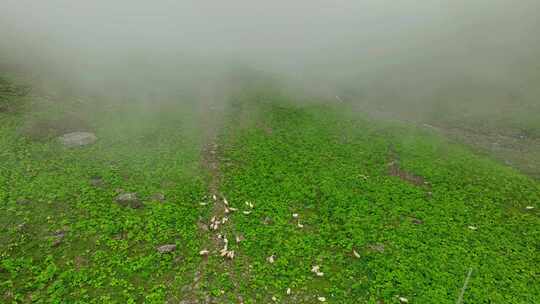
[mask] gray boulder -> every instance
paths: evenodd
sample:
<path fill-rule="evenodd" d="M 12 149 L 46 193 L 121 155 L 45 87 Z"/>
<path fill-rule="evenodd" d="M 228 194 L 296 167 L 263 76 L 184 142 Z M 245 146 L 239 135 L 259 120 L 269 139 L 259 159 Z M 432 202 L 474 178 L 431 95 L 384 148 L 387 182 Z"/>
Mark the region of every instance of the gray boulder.
<path fill-rule="evenodd" d="M 138 198 L 136 193 L 128 192 L 124 193 L 120 193 L 116 198 L 116 201 L 122 206 L 134 208 L 134 209 L 141 208 L 143 205 L 139 199 Z"/>
<path fill-rule="evenodd" d="M 94 143 L 97 139 L 97 138 L 94 133 L 88 132 L 71 132 L 73 133 L 68 133 L 61 136 L 58 139 L 63 145 L 70 148 L 74 147 L 78 147 L 88 145 Z"/>
<path fill-rule="evenodd" d="M 176 250 L 176 245 L 174 244 L 167 244 L 165 245 L 164 245 L 157 247 L 157 251 L 160 253 L 169 253 Z"/>

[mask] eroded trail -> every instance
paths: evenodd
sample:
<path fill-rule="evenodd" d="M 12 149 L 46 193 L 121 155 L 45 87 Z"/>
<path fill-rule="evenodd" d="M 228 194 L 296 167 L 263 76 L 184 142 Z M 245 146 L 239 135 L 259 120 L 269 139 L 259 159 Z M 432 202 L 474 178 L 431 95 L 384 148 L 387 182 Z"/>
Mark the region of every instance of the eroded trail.
<path fill-rule="evenodd" d="M 238 290 L 238 283 L 233 265 L 237 253 L 229 247 L 229 242 L 239 242 L 240 238 L 234 235 L 228 235 L 227 231 L 232 231 L 227 227 L 231 227 L 232 213 L 237 210 L 230 206 L 225 195 L 219 191 L 222 176 L 220 170 L 220 148 L 219 139 L 225 123 L 224 114 L 227 110 L 226 102 L 223 97 L 217 98 L 215 92 L 210 96 L 205 96 L 201 105 L 201 126 L 203 141 L 201 152 L 201 165 L 204 171 L 208 173 L 208 193 L 206 201 L 199 203 L 208 208 L 209 212 L 206 217 L 198 219 L 198 227 L 203 245 L 199 253 L 202 259 L 194 275 L 192 285 L 185 287 L 187 294 L 183 303 L 220 303 L 234 301 L 238 303 L 243 303 L 243 299 Z M 218 282 L 225 274 L 233 288 L 227 292 L 221 288 L 217 293 L 216 288 L 220 286 Z"/>

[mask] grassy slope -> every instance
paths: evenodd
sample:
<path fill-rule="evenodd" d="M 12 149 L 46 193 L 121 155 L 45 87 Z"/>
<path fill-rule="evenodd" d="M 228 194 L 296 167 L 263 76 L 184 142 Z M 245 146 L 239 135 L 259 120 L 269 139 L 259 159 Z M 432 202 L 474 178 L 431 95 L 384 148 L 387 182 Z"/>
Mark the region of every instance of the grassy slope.
<path fill-rule="evenodd" d="M 532 303 L 540 301 L 540 290 L 535 282 L 540 264 L 538 256 L 538 210 L 524 211 L 526 205 L 538 207 L 540 185 L 527 177 L 433 135 L 395 125 L 383 125 L 348 116 L 342 109 L 318 106 L 292 106 L 276 94 L 248 95 L 233 106 L 222 134 L 221 157 L 222 191 L 234 206 L 248 210 L 243 201 L 251 201 L 255 206 L 250 215 L 235 213 L 226 229 L 228 236 L 240 232 L 247 239 L 239 244 L 230 244 L 238 253 L 232 265 L 234 273 L 222 273 L 221 258 L 209 258 L 203 288 L 225 303 L 233 302 L 238 291 L 248 303 L 268 303 L 273 295 L 284 303 L 314 303 L 319 295 L 331 303 L 397 303 L 396 295 L 407 297 L 413 303 L 454 303 L 470 266 L 474 269 L 464 303 Z M 25 119 L 20 113 L 0 113 L 0 244 L 0 296 L 3 301 L 36 302 L 162 302 L 182 300 L 182 287 L 190 283 L 201 262 L 198 252 L 201 240 L 196 223 L 199 217 L 208 218 L 209 207 L 198 206 L 206 193 L 206 173 L 200 170 L 199 133 L 192 127 L 193 113 L 164 110 L 150 111 L 130 104 L 105 111 L 95 110 L 89 122 L 100 139 L 97 144 L 83 149 L 65 150 L 51 140 L 38 142 L 22 138 L 18 132 Z M 389 147 L 398 155 L 403 169 L 424 177 L 432 186 L 416 186 L 388 175 Z M 139 210 L 125 209 L 114 202 L 116 187 L 138 192 L 146 206 Z M 172 255 L 158 255 L 154 247 L 165 243 L 177 243 L 180 249 Z M 48 106 L 34 116 L 60 116 L 71 109 Z M 52 236 L 57 229 L 67 230 L 66 236 L 60 246 L 52 247 Z M 160 190 L 166 197 L 166 203 L 151 202 L 148 198 Z M 317 278 L 309 271 L 314 264 L 320 265 L 325 276 Z M 105 183 L 101 188 L 89 185 L 93 176 L 101 176 Z M 305 228 L 299 229 L 291 213 L 298 213 Z M 274 264 L 267 263 L 266 258 L 274 253 L 277 258 Z M 24 101 L 26 97 L 10 97 L 11 102 Z M 353 248 L 362 256 L 356 259 L 352 254 Z M 16 203 L 19 198 L 28 199 L 26 204 Z M 286 296 L 286 288 L 292 288 L 292 295 Z M 377 244 L 384 252 L 372 249 Z"/>
<path fill-rule="evenodd" d="M 247 239 L 239 248 L 238 272 L 246 274 L 242 281 L 243 291 L 251 296 L 251 303 L 267 302 L 272 295 L 288 303 L 314 303 L 316 296 L 325 296 L 331 303 L 375 303 L 379 300 L 395 304 L 397 295 L 405 296 L 414 303 L 454 303 L 469 268 L 474 270 L 465 299 L 467 303 L 532 303 L 540 301 L 540 290 L 535 282 L 539 270 L 538 246 L 539 220 L 536 212 L 523 210 L 526 205 L 538 206 L 540 191 L 538 183 L 487 159 L 475 156 L 466 149 L 452 145 L 439 138 L 413 130 L 403 130 L 396 126 L 383 126 L 356 119 L 349 119 L 327 107 L 299 108 L 272 103 L 263 105 L 263 127 L 246 129 L 233 139 L 224 154 L 236 164 L 225 170 L 223 190 L 240 208 L 245 200 L 255 204 L 254 212 L 248 216 L 236 215 L 234 230 L 244 233 Z M 431 188 L 414 186 L 388 174 L 388 147 L 393 147 L 405 169 L 425 177 L 431 184 Z M 324 277 L 315 277 L 309 270 L 316 264 L 321 265 Z M 299 213 L 304 229 L 297 228 L 291 213 Z M 380 253 L 369 248 L 376 244 L 384 244 L 384 252 Z M 274 253 L 278 260 L 272 265 L 264 259 Z M 261 222 L 268 216 L 274 223 L 266 226 Z M 293 297 L 284 296 L 287 288 L 292 288 Z M 353 248 L 362 256 L 358 259 L 351 254 Z M 423 224 L 414 224 L 413 219 L 420 219 Z M 478 227 L 474 232 L 468 226 Z"/>
<path fill-rule="evenodd" d="M 1 250 L 0 295 L 4 301 L 71 302 L 78 300 L 112 303 L 139 301 L 162 303 L 167 295 L 171 297 L 178 296 L 182 286 L 189 282 L 201 258 L 197 255 L 199 241 L 196 220 L 206 212 L 198 204 L 206 193 L 204 175 L 199 170 L 199 144 L 196 132 L 188 128 L 189 123 L 184 123 L 189 117 L 160 113 L 160 125 L 152 114 L 129 113 L 127 108 L 97 113 L 93 121 L 99 141 L 95 145 L 82 149 L 64 149 L 53 140 L 34 142 L 20 136 L 19 130 L 25 119 L 19 113 L 0 113 L 1 180 L 0 233 Z M 137 210 L 123 207 L 114 202 L 117 187 L 136 192 L 145 201 L 145 207 Z M 55 107 L 52 102 L 46 111 L 32 114 L 39 117 L 57 116 L 74 109 Z M 165 243 L 177 243 L 180 249 L 172 255 L 159 255 L 154 248 Z M 56 247 L 51 246 L 55 230 L 67 231 L 62 243 Z M 162 191 L 166 198 L 166 203 L 151 202 L 149 196 Z M 89 181 L 96 176 L 102 177 L 104 186 L 93 187 Z M 23 98 L 11 98 L 11 103 L 22 102 Z M 17 203 L 18 199 L 27 199 L 28 203 Z"/>

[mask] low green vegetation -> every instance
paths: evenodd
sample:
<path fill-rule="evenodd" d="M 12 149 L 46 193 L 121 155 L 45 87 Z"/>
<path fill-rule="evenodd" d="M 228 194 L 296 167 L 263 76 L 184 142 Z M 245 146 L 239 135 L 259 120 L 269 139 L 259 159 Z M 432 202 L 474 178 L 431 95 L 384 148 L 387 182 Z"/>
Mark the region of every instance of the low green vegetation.
<path fill-rule="evenodd" d="M 218 133 L 217 142 L 208 143 L 198 122 L 200 116 L 190 98 L 182 99 L 183 109 L 177 109 L 174 102 L 148 107 L 146 103 L 130 102 L 107 104 L 55 102 L 42 96 L 0 93 L 13 110 L 0 112 L 0 300 L 6 303 L 198 303 L 239 303 L 333 303 L 425 303 L 455 303 L 470 269 L 472 274 L 464 294 L 464 303 L 535 303 L 540 301 L 539 215 L 540 185 L 537 181 L 428 130 L 372 121 L 358 116 L 343 105 L 299 105 L 277 93 L 262 91 L 255 93 L 240 89 L 223 115 L 224 124 Z M 58 127 L 58 122 L 82 112 L 84 117 L 75 118 L 99 137 L 94 145 L 71 149 L 63 148 L 54 137 L 74 127 Z M 214 233 L 201 228 L 201 223 L 208 223 L 214 212 L 211 185 L 218 182 L 217 191 L 236 211 L 228 216 L 229 221 Z M 212 244 L 213 233 L 227 237 L 235 258 L 223 259 Z M 135 192 L 144 206 L 134 209 L 116 202 L 118 193 Z M 205 164 L 204 145 L 215 144 L 218 167 L 211 173 Z M 165 244 L 176 244 L 174 252 L 160 254 L 155 248 Z M 30 132 L 46 120 L 53 131 Z M 211 251 L 208 257 L 198 254 L 203 247 Z M 197 290 L 193 290 L 194 280 L 199 280 Z"/>
<path fill-rule="evenodd" d="M 284 303 L 315 303 L 319 295 L 334 303 L 399 303 L 398 297 L 404 297 L 413 303 L 455 303 L 469 269 L 473 270 L 464 303 L 533 303 L 539 300 L 540 290 L 535 282 L 538 275 L 538 215 L 536 209 L 527 210 L 527 206 L 537 207 L 540 191 L 538 183 L 488 159 L 474 155 L 468 150 L 420 130 L 407 130 L 398 125 L 383 125 L 347 116 L 338 110 L 325 106 L 295 107 L 277 102 L 259 105 L 263 109 L 264 126 L 244 129 L 227 144 L 223 155 L 235 165 L 224 168 L 223 191 L 240 208 L 245 208 L 244 201 L 252 202 L 255 207 L 250 215 L 236 215 L 233 229 L 244 234 L 247 240 L 238 247 L 237 273 L 242 273 L 242 292 L 250 295 L 251 303 L 266 303 L 274 296 Z M 392 176 L 388 167 L 398 162 L 402 175 Z M 319 265 L 324 275 L 320 277 L 311 272 L 313 265 Z M 265 260 L 272 255 L 277 257 L 272 265 Z M 292 296 L 286 296 L 286 288 L 291 288 Z"/>
<path fill-rule="evenodd" d="M 0 199 L 0 240 L 1 246 L 0 287 L 2 303 L 79 303 L 83 302 L 106 303 L 163 303 L 166 298 L 178 295 L 181 287 L 187 282 L 201 260 L 197 253 L 200 243 L 196 222 L 206 212 L 198 203 L 206 196 L 205 175 L 199 168 L 199 135 L 192 129 L 188 114 L 184 116 L 135 110 L 121 107 L 101 112 L 86 123 L 94 128 L 99 140 L 92 146 L 73 149 L 65 149 L 54 138 L 33 140 L 24 135 L 25 128 L 44 120 L 56 121 L 80 105 L 62 103 L 63 109 L 51 101 L 48 110 L 29 113 L 0 113 L 0 149 L 1 161 Z M 122 191 L 135 192 L 143 202 L 144 208 L 134 209 L 115 203 L 115 197 Z M 178 248 L 175 255 L 157 253 L 156 247 L 164 244 L 177 244 Z M 152 198 L 159 193 L 164 195 L 163 203 Z M 23 99 L 10 99 L 15 104 Z"/>

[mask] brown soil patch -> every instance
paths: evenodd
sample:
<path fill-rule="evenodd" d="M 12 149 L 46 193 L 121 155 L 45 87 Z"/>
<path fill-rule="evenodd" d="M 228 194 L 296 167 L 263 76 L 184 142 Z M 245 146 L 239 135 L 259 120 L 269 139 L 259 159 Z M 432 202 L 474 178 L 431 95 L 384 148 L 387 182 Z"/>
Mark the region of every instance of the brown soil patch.
<path fill-rule="evenodd" d="M 399 160 L 397 153 L 390 148 L 389 153 L 388 175 L 398 177 L 402 180 L 416 186 L 424 186 L 428 184 L 422 176 L 416 175 L 405 170 L 400 167 Z"/>
<path fill-rule="evenodd" d="M 202 290 L 208 287 L 212 282 L 207 282 L 208 278 L 206 274 L 209 272 L 209 256 L 224 260 L 218 271 L 222 273 L 228 273 L 233 284 L 235 297 L 238 299 L 238 303 L 244 303 L 239 291 L 238 279 L 233 268 L 234 259 L 230 259 L 220 256 L 220 251 L 224 246 L 224 240 L 217 235 L 222 235 L 227 237 L 230 243 L 234 243 L 234 233 L 230 233 L 232 229 L 230 228 L 232 218 L 226 214 L 227 207 L 226 198 L 220 193 L 219 188 L 222 178 L 220 170 L 220 147 L 218 143 L 218 137 L 222 130 L 223 118 L 225 110 L 223 102 L 214 96 L 210 95 L 203 99 L 205 103 L 201 103 L 201 128 L 203 131 L 203 145 L 201 151 L 201 165 L 205 171 L 209 173 L 208 190 L 207 203 L 212 204 L 212 209 L 208 218 L 201 218 L 197 224 L 200 234 L 203 239 L 203 246 L 200 250 L 204 249 L 209 251 L 208 255 L 203 258 L 198 268 L 195 272 L 192 283 L 184 288 L 184 303 L 222 303 L 216 299 L 211 297 L 208 290 Z M 228 221 L 221 224 L 218 229 L 210 229 L 211 219 L 215 218 L 219 220 L 228 216 Z"/>

